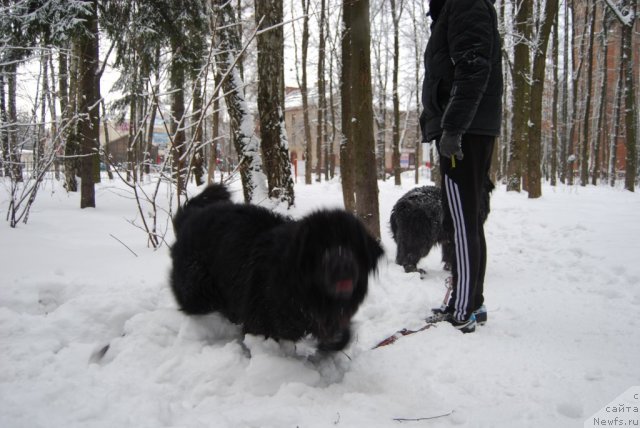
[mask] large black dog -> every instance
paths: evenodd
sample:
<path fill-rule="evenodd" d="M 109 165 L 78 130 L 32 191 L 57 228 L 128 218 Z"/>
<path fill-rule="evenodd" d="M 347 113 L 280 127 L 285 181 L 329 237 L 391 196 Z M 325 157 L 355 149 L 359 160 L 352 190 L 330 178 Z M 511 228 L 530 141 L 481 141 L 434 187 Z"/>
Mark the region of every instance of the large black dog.
<path fill-rule="evenodd" d="M 197 315 L 217 311 L 233 322 L 242 325 L 244 332 L 279 339 L 296 341 L 310 334 L 317 339 L 319 349 L 329 351 L 342 350 L 351 339 L 350 321 L 367 293 L 369 274 L 375 272 L 383 250 L 356 217 L 342 210 L 321 210 L 295 221 L 256 205 L 232 203 L 225 186 L 212 185 L 179 209 L 174 219 L 176 241 L 170 250 L 173 263 L 170 281 L 177 303 L 186 314 Z"/>
<path fill-rule="evenodd" d="M 434 186 L 424 186 L 410 190 L 397 201 L 391 212 L 390 223 L 393 238 L 397 244 L 396 263 L 404 267 L 406 272 L 425 272 L 417 268 L 417 264 L 422 258 L 427 256 L 432 248 L 438 243 L 442 246 L 442 260 L 446 269 L 450 270 L 455 261 L 455 246 L 453 242 L 453 224 L 446 224 L 443 208 L 441 189 Z M 480 209 L 482 221 L 485 222 L 490 212 L 490 195 L 494 188 L 493 182 L 487 176 L 484 182 L 484 191 Z"/>

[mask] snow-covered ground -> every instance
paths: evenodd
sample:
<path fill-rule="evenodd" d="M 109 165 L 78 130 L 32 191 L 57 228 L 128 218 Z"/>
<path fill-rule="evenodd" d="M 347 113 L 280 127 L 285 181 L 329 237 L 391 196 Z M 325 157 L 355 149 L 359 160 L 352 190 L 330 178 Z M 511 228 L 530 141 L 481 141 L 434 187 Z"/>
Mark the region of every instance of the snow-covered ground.
<path fill-rule="evenodd" d="M 528 200 L 525 194 L 507 193 L 502 186 L 495 191 L 487 231 L 489 255 L 486 289 L 489 323 L 465 336 L 446 324 L 402 338 L 392 345 L 371 350 L 378 342 L 402 328 L 417 328 L 431 307 L 438 306 L 445 292 L 439 249 L 420 263 L 428 272 L 424 280 L 394 264 L 395 248 L 387 225 L 393 203 L 414 185 L 408 175 L 402 187 L 380 182 L 381 219 L 386 257 L 356 318 L 354 341 L 344 352 L 322 360 L 307 356 L 309 349 L 241 335 L 238 328 L 215 315 L 191 319 L 178 312 L 166 280 L 170 265 L 166 244 L 156 251 L 147 248 L 145 235 L 129 222 L 137 217 L 135 207 L 122 184 L 105 182 L 97 187 L 97 209 L 79 210 L 78 195 L 68 195 L 58 184 L 47 183 L 39 195 L 28 223 L 11 230 L 6 222 L 0 222 L 0 427 L 121 427 L 392 427 L 400 425 L 434 427 L 581 427 L 584 421 L 630 387 L 640 385 L 640 195 L 606 187 L 544 187 L 542 199 Z M 318 207 L 342 205 L 338 181 L 306 186 L 298 183 L 295 217 Z M 8 198 L 4 186 L 0 186 L 0 211 L 6 212 Z M 402 423 L 393 418 L 421 419 Z"/>

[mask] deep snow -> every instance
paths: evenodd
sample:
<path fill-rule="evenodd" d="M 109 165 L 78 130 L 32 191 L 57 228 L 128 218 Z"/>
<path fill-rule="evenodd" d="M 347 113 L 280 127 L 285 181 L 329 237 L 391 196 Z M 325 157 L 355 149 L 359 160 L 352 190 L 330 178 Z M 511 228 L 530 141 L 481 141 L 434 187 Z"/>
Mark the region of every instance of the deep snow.
<path fill-rule="evenodd" d="M 190 319 L 177 310 L 166 281 L 170 263 L 166 244 L 156 251 L 147 248 L 144 234 L 130 223 L 137 213 L 124 185 L 110 181 L 97 186 L 97 209 L 79 210 L 78 195 L 67 194 L 59 184 L 47 182 L 36 202 L 28 224 L 11 230 L 5 221 L 0 226 L 0 427 L 362 427 L 424 426 L 429 427 L 581 427 L 589 417 L 633 385 L 640 385 L 640 347 L 638 314 L 640 310 L 640 195 L 606 187 L 545 187 L 542 199 L 528 200 L 525 194 L 507 193 L 502 185 L 494 193 L 487 231 L 489 257 L 486 289 L 489 323 L 466 336 L 445 324 L 401 339 L 393 345 L 371 350 L 374 345 L 403 327 L 416 328 L 431 307 L 439 305 L 445 291 L 439 251 L 435 251 L 419 265 L 428 271 L 424 280 L 394 264 L 395 248 L 387 223 L 393 202 L 415 185 L 408 175 L 400 188 L 384 181 L 379 184 L 383 240 L 387 254 L 355 319 L 355 341 L 344 352 L 322 360 L 314 357 L 307 342 L 295 347 L 256 337 L 242 337 L 238 328 L 215 315 Z M 308 186 L 296 184 L 296 206 L 290 213 L 297 216 L 316 208 L 341 206 L 340 183 L 335 181 Z M 5 214 L 8 200 L 5 186 L 0 186 L 0 211 Z M 438 418 L 400 423 L 393 418 Z M 242 198 L 236 182 L 234 198 Z"/>

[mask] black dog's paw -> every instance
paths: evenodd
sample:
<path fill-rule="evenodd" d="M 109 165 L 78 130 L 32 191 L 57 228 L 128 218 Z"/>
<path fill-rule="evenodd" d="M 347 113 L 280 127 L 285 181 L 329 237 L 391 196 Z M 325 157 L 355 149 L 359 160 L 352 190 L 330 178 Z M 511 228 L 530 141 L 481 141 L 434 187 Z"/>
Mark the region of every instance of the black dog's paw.
<path fill-rule="evenodd" d="M 405 273 L 411 273 L 416 272 L 420 274 L 420 279 L 424 279 L 426 275 L 426 270 L 417 267 L 416 265 L 412 264 L 403 265 Z"/>
<path fill-rule="evenodd" d="M 416 265 L 414 264 L 406 264 L 403 266 L 405 273 L 419 272 L 418 271 L 418 269 Z"/>
<path fill-rule="evenodd" d="M 319 342 L 318 346 L 318 350 L 322 352 L 333 352 L 342 350 L 351 340 L 351 334 L 350 329 L 347 328 L 339 331 L 336 335 L 326 340 Z"/>

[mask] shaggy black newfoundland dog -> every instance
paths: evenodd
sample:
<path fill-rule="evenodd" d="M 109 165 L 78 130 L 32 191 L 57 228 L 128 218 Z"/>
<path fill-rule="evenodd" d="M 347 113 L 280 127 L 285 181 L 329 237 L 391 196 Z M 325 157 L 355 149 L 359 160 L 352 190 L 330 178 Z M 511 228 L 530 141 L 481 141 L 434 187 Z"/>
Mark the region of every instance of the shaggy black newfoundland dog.
<path fill-rule="evenodd" d="M 174 219 L 176 241 L 170 250 L 173 263 L 170 280 L 172 289 L 179 306 L 185 313 L 193 315 L 219 312 L 234 323 L 241 324 L 244 332 L 279 339 L 296 341 L 310 334 L 318 340 L 318 349 L 326 351 L 336 351 L 344 348 L 351 339 L 350 321 L 367 293 L 369 274 L 375 272 L 383 250 L 355 216 L 341 210 L 321 210 L 295 221 L 259 206 L 232 203 L 225 186 L 212 185 L 179 209 Z"/>
<path fill-rule="evenodd" d="M 442 248 L 442 261 L 445 265 L 445 269 L 450 270 L 455 260 L 455 246 L 453 240 L 453 224 L 446 224 L 441 195 L 441 190 L 434 186 L 424 186 L 410 190 L 397 201 L 392 210 L 390 218 L 390 224 L 393 238 L 397 244 L 396 263 L 404 267 L 405 272 L 419 272 L 424 275 L 423 270 L 417 268 L 417 264 L 422 258 L 427 256 L 432 248 L 439 243 Z M 480 209 L 483 223 L 487 219 L 490 212 L 490 195 L 495 187 L 488 176 L 484 182 L 484 193 Z"/>

